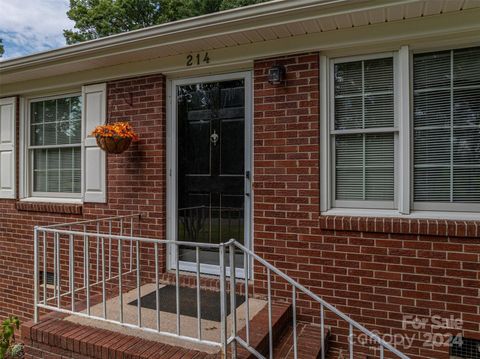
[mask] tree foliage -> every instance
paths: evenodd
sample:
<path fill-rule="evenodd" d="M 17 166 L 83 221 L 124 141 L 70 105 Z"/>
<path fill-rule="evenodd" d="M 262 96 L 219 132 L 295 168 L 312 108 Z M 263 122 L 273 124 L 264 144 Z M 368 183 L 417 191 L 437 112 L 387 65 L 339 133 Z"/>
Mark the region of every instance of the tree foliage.
<path fill-rule="evenodd" d="M 2 56 L 4 52 L 4 48 L 2 43 L 2 39 L 0 39 L 0 57 Z"/>
<path fill-rule="evenodd" d="M 68 44 L 89 40 L 168 22 L 248 5 L 259 3 L 267 0 L 70 0 L 70 9 L 67 13 L 68 17 L 75 22 L 74 29 L 64 30 L 64 35 Z"/>

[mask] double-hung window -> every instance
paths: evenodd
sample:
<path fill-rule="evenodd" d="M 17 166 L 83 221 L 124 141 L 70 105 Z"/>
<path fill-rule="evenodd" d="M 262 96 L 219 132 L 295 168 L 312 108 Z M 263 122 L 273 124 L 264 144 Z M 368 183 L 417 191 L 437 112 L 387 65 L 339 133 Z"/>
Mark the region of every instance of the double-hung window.
<path fill-rule="evenodd" d="M 480 47 L 418 54 L 413 56 L 413 144 L 413 182 L 414 209 L 473 210 L 480 204 Z"/>
<path fill-rule="evenodd" d="M 81 155 L 82 151 L 81 140 L 82 127 L 81 112 L 81 95 L 69 95 L 61 97 L 31 100 L 29 104 L 28 141 L 28 174 L 30 195 L 34 197 L 62 197 L 77 198 L 81 197 Z"/>
<path fill-rule="evenodd" d="M 395 104 L 394 58 L 391 54 L 375 57 L 333 61 L 331 75 L 332 108 L 330 129 L 334 171 L 332 171 L 333 203 L 334 207 L 365 208 L 382 208 L 393 209 L 395 204 L 395 151 L 397 139 Z"/>
<path fill-rule="evenodd" d="M 430 52 L 409 51 L 408 46 L 403 46 L 399 51 L 389 55 L 382 54 L 352 58 L 328 59 L 322 56 L 321 67 L 322 86 L 321 123 L 321 142 L 322 176 L 321 207 L 323 211 L 335 208 L 360 209 L 361 214 L 370 209 L 388 209 L 408 214 L 412 211 L 452 211 L 471 212 L 480 211 L 480 47 L 453 49 Z"/>

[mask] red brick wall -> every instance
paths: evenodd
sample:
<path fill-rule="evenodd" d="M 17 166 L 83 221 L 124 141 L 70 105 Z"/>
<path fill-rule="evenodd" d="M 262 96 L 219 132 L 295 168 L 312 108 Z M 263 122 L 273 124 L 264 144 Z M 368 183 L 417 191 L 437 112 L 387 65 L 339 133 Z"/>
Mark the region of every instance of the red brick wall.
<path fill-rule="evenodd" d="M 480 222 L 408 220 L 321 216 L 319 209 L 319 67 L 318 54 L 312 53 L 256 61 L 254 67 L 254 242 L 256 252 L 368 328 L 389 334 L 404 333 L 415 336 L 413 347 L 405 351 L 413 358 L 447 358 L 448 348 L 423 347 L 430 333 L 443 332 L 428 326 L 423 330 L 415 330 L 410 326 L 402 332 L 402 315 L 415 315 L 430 320 L 435 314 L 447 319 L 450 315 L 463 321 L 463 333 L 468 337 L 480 338 L 480 259 Z M 276 62 L 286 66 L 286 83 L 272 87 L 267 80 L 267 69 Z M 301 318 L 318 320 L 319 306 L 301 295 L 298 303 Z M 273 288 L 275 296 L 291 298 L 291 290 L 276 278 Z M 333 330 L 334 334 L 342 336 L 348 334 L 347 327 Z M 256 266 L 257 279 L 265 279 L 264 271 Z M 328 315 L 328 323 L 340 324 L 332 315 Z M 338 341 L 346 343 L 346 337 L 338 337 Z M 260 291 L 262 283 L 256 283 Z"/>
<path fill-rule="evenodd" d="M 108 84 L 108 116 L 111 121 L 122 120 L 130 121 L 141 139 L 137 142 L 133 143 L 128 151 L 120 155 L 109 155 L 107 161 L 107 186 L 108 204 L 85 204 L 81 206 L 41 205 L 26 205 L 15 200 L 0 200 L 0 298 L 0 319 L 10 315 L 17 315 L 22 320 L 32 319 L 33 310 L 33 226 L 67 222 L 71 219 L 90 218 L 98 216 L 112 216 L 136 213 L 142 213 L 142 236 L 165 239 L 166 181 L 165 158 L 166 144 L 165 96 L 165 80 L 163 75 L 156 75 L 112 82 Z M 160 257 L 164 264 L 164 251 Z"/>
<path fill-rule="evenodd" d="M 450 315 L 463 321 L 463 334 L 480 339 L 480 289 L 480 227 L 478 222 L 410 220 L 321 216 L 319 210 L 319 121 L 318 54 L 313 53 L 256 61 L 254 81 L 254 243 L 256 252 L 270 261 L 319 295 L 369 328 L 392 334 L 401 332 L 403 315 L 414 314 L 427 319 L 436 314 L 446 317 Z M 50 206 L 49 213 L 42 212 L 42 207 L 26 207 L 13 200 L 0 200 L 0 319 L 12 313 L 23 319 L 30 319 L 33 312 L 33 225 L 63 222 L 70 218 L 119 215 L 144 212 L 142 236 L 165 238 L 166 155 L 165 112 L 165 79 L 160 75 L 111 82 L 108 87 L 108 111 L 110 120 L 130 120 L 141 137 L 125 154 L 108 157 L 108 204 L 86 204 L 81 207 L 82 216 L 75 207 Z M 416 336 L 414 347 L 406 351 L 414 358 L 445 358 L 447 350 L 441 347 L 431 351 L 423 346 L 426 333 L 437 332 L 428 327 L 422 331 L 409 329 L 408 334 Z M 286 84 L 274 86 L 268 84 L 266 72 L 273 63 L 284 63 L 287 70 Z M 301 295 L 298 302 L 300 318 L 318 321 L 319 307 Z M 272 287 L 276 296 L 290 298 L 289 288 L 279 280 L 275 280 Z M 261 293 L 264 277 L 261 268 L 256 267 L 257 288 Z M 340 341 L 345 338 L 345 326 L 333 331 Z M 337 320 L 328 314 L 328 324 L 338 325 Z"/>

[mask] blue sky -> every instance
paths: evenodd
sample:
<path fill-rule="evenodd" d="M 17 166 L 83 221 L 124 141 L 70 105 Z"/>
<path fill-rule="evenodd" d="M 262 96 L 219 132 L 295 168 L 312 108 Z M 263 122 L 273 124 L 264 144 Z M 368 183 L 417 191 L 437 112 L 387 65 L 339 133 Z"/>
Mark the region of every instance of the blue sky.
<path fill-rule="evenodd" d="M 2 59 L 17 57 L 66 45 L 63 35 L 63 29 L 72 28 L 74 23 L 67 17 L 66 12 L 69 7 L 69 0 L 0 0 L 0 36 L 3 40 L 5 51 Z"/>

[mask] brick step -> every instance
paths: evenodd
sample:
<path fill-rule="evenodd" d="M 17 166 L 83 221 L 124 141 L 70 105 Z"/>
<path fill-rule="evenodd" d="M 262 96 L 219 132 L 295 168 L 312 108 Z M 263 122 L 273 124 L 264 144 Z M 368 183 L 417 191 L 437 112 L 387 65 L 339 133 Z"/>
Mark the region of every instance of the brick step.
<path fill-rule="evenodd" d="M 305 323 L 297 323 L 297 341 L 298 359 L 314 359 L 321 358 L 321 353 L 324 349 L 327 355 L 330 333 L 328 329 L 325 330 L 325 338 L 321 341 L 321 330 L 319 326 Z M 281 338 L 274 344 L 274 353 L 273 357 L 276 359 L 287 359 L 294 358 L 293 337 L 293 326 L 291 325 L 286 328 Z"/>
<path fill-rule="evenodd" d="M 220 359 L 220 354 L 209 354 L 195 350 L 174 346 L 137 337 L 107 330 L 73 323 L 62 319 L 61 315 L 54 314 L 46 317 L 36 324 L 30 322 L 22 325 L 22 338 L 26 359 L 47 358 L 61 358 L 104 359 L 163 359 L 167 358 L 184 359 Z"/>
<path fill-rule="evenodd" d="M 250 322 L 250 345 L 263 355 L 268 354 L 269 348 L 269 338 L 268 315 L 268 308 L 267 306 L 256 314 Z M 283 303 L 272 303 L 272 327 L 273 341 L 274 345 L 279 340 L 291 321 L 292 315 L 292 308 L 291 304 Z M 237 355 L 239 359 L 251 359 L 255 358 L 252 354 L 238 344 Z M 246 328 L 244 327 L 239 332 L 239 337 L 246 341 Z"/>

